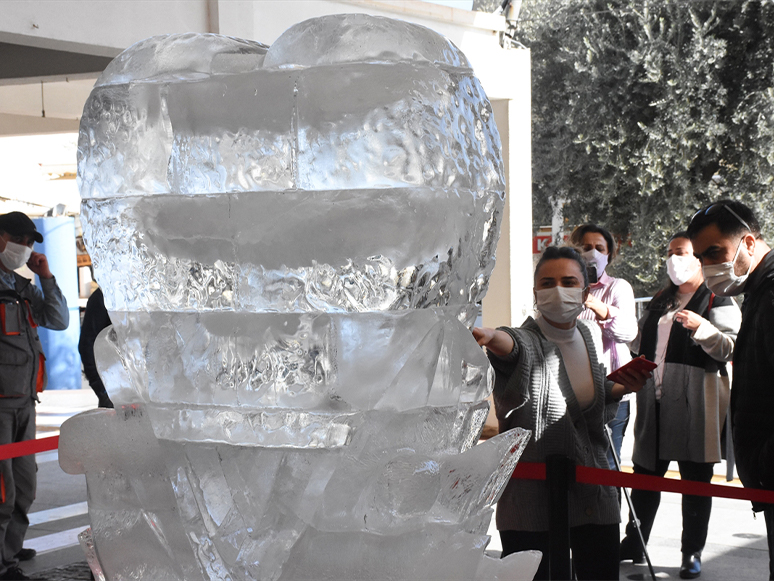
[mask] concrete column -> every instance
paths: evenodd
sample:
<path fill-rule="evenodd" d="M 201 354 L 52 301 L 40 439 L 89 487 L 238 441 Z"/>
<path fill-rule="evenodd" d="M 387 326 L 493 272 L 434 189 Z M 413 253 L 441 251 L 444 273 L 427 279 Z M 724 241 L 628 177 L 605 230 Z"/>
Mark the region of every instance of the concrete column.
<path fill-rule="evenodd" d="M 532 312 L 533 294 L 531 171 L 531 123 L 530 64 L 529 51 L 513 49 L 519 58 L 511 59 L 515 69 L 507 73 L 517 79 L 522 87 L 513 98 L 493 101 L 493 108 L 502 143 L 506 178 L 506 203 L 501 226 L 501 234 L 497 249 L 497 262 L 491 278 L 488 293 L 483 302 L 483 325 L 491 327 L 504 325 L 517 326 Z"/>

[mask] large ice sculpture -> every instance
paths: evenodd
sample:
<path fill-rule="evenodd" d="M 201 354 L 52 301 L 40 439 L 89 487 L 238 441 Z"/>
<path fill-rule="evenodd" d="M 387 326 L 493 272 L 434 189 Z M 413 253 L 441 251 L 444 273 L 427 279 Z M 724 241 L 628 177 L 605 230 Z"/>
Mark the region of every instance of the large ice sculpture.
<path fill-rule="evenodd" d="M 517 554 L 500 561 L 484 555 L 491 511 L 530 434 L 516 429 L 475 447 L 487 412 L 492 377 L 488 361 L 468 331 L 491 273 L 504 196 L 500 142 L 489 102 L 463 54 L 450 41 L 419 25 L 363 15 L 339 15 L 308 20 L 289 29 L 272 46 L 210 34 L 187 34 L 148 38 L 125 51 L 110 64 L 89 96 L 81 122 L 78 165 L 85 237 L 113 324 L 98 338 L 95 348 L 100 371 L 117 410 L 96 410 L 71 418 L 61 429 L 60 463 L 68 473 L 86 473 L 92 533 L 88 540 L 93 568 L 111 580 L 531 579 L 537 565 L 534 553 Z"/>

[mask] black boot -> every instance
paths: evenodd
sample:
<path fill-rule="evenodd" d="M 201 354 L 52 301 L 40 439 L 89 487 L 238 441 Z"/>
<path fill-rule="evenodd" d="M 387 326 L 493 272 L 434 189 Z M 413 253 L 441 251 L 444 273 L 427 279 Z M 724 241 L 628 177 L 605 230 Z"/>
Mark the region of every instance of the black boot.
<path fill-rule="evenodd" d="M 619 550 L 619 557 L 620 561 L 630 560 L 635 564 L 640 564 L 644 562 L 644 552 L 642 546 L 638 537 L 632 537 L 627 535 L 621 542 Z"/>
<path fill-rule="evenodd" d="M 698 578 L 701 574 L 701 553 L 692 553 L 690 554 L 683 554 L 682 558 L 682 562 L 679 573 L 680 578 L 685 579 L 691 579 Z"/>
<path fill-rule="evenodd" d="M 18 567 L 14 566 L 6 570 L 4 574 L 0 576 L 0 580 L 7 581 L 27 581 L 32 579 L 31 577 L 27 576 L 23 570 Z"/>
<path fill-rule="evenodd" d="M 35 558 L 37 553 L 35 549 L 27 548 L 23 548 L 16 554 L 15 558 L 21 561 L 27 561 Z"/>

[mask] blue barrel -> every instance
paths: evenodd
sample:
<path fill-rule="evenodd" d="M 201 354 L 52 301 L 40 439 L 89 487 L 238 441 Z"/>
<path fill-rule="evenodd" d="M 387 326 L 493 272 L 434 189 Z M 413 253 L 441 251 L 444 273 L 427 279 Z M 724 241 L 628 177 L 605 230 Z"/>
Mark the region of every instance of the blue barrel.
<path fill-rule="evenodd" d="M 78 302 L 79 295 L 78 286 L 74 219 L 70 217 L 47 217 L 33 219 L 37 229 L 44 236 L 44 242 L 35 244 L 34 251 L 45 254 L 52 272 L 67 301 L 69 312 L 69 327 L 61 332 L 39 327 L 38 331 L 47 360 L 48 382 L 48 389 L 82 389 L 81 363 L 78 348 L 80 332 L 80 320 Z M 40 286 L 37 275 L 35 283 Z"/>

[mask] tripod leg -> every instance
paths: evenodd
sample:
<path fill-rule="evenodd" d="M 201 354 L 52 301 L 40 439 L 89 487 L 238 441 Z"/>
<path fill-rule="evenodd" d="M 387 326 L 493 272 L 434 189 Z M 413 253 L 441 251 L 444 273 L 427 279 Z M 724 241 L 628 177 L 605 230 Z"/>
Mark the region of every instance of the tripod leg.
<path fill-rule="evenodd" d="M 653 581 L 656 581 L 656 576 L 649 556 L 644 538 L 641 531 L 639 518 L 638 519 L 628 490 L 625 487 L 621 489 L 626 499 L 640 542 L 642 546 L 644 555 Z M 605 431 L 615 464 L 615 468 L 620 472 L 621 468 L 620 460 L 613 444 L 611 429 L 605 424 Z"/>

